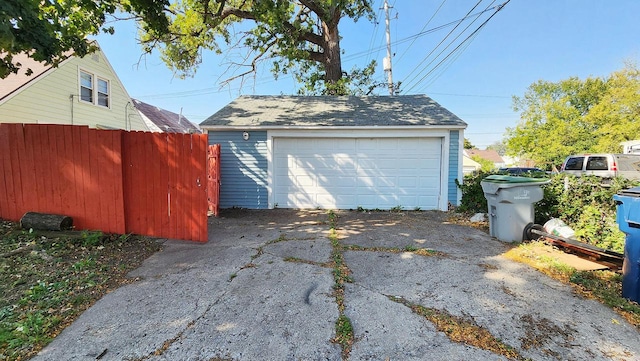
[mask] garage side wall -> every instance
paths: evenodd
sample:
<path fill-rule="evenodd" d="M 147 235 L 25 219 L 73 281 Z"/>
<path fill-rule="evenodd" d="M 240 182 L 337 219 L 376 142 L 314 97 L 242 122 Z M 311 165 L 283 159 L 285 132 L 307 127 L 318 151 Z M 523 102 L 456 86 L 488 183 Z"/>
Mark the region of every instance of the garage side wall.
<path fill-rule="evenodd" d="M 242 131 L 209 131 L 209 145 L 220 144 L 221 149 L 220 160 L 220 208 L 233 208 L 268 209 L 267 148 L 266 144 L 267 136 L 267 131 L 248 131 L 248 139 L 244 140 Z"/>
<path fill-rule="evenodd" d="M 450 133 L 449 148 L 449 152 L 448 183 L 448 201 L 453 205 L 458 205 L 458 195 L 459 193 L 455 181 L 458 177 L 459 164 L 460 160 L 460 131 L 456 130 L 451 130 Z"/>

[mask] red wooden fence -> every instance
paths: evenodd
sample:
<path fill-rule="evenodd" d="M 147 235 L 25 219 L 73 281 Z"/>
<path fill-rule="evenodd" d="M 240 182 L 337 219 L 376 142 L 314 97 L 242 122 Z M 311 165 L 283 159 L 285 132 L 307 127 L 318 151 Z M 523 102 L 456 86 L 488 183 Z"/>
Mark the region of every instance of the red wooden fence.
<path fill-rule="evenodd" d="M 98 130 L 80 126 L 21 124 L 4 124 L 0 125 L 0 217 L 10 220 L 19 220 L 26 211 L 69 215 L 73 218 L 76 229 L 89 229 L 117 233 L 134 233 L 158 237 L 207 241 L 207 172 L 206 165 L 207 135 L 193 134 L 125 132 L 120 130 Z"/>

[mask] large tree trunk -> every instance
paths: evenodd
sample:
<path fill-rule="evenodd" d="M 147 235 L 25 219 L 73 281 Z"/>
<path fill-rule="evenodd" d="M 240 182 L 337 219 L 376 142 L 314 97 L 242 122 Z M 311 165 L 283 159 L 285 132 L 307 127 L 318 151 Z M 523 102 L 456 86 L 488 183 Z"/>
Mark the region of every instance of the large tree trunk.
<path fill-rule="evenodd" d="M 324 62 L 325 72 L 325 79 L 326 87 L 329 91 L 331 95 L 339 95 L 341 94 L 336 94 L 337 88 L 333 85 L 339 81 L 342 77 L 340 43 L 338 27 L 338 21 L 332 21 L 328 23 L 326 22 L 322 22 L 323 35 L 325 42 L 324 52 L 325 56 Z"/>

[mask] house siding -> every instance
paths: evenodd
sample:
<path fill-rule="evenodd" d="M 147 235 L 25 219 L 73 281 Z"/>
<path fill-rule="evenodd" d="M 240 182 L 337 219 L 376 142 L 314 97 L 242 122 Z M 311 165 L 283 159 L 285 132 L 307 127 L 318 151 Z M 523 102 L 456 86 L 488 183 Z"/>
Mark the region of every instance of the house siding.
<path fill-rule="evenodd" d="M 460 145 L 460 132 L 457 130 L 450 130 L 449 142 L 448 177 L 447 185 L 448 183 L 448 201 L 454 205 L 458 205 L 458 190 L 455 181 L 458 177 L 458 173 L 460 158 Z"/>
<path fill-rule="evenodd" d="M 120 129 L 135 130 L 149 130 L 131 103 L 128 94 L 101 50 L 82 58 L 74 57 L 63 63 L 57 68 L 51 70 L 34 81 L 0 104 L 0 122 L 11 123 L 68 124 L 94 126 L 99 125 Z M 86 71 L 109 81 L 110 89 L 110 108 L 89 104 L 79 100 L 79 69 Z"/>
<path fill-rule="evenodd" d="M 221 170 L 220 181 L 220 208 L 231 208 L 268 209 L 268 182 L 267 131 L 251 131 L 249 140 L 243 140 L 243 131 L 226 131 L 224 132 L 209 132 L 209 144 L 220 144 L 221 148 L 220 163 Z"/>

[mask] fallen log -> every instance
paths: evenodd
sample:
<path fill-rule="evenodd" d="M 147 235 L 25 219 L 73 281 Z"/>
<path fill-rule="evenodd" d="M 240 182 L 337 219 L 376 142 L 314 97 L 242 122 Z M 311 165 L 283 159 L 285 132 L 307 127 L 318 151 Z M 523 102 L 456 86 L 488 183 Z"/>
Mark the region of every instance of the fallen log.
<path fill-rule="evenodd" d="M 71 229 L 73 226 L 73 221 L 71 217 L 62 215 L 51 214 L 32 212 L 26 212 L 20 220 L 21 227 L 24 229 L 28 229 L 52 231 L 59 231 Z"/>

